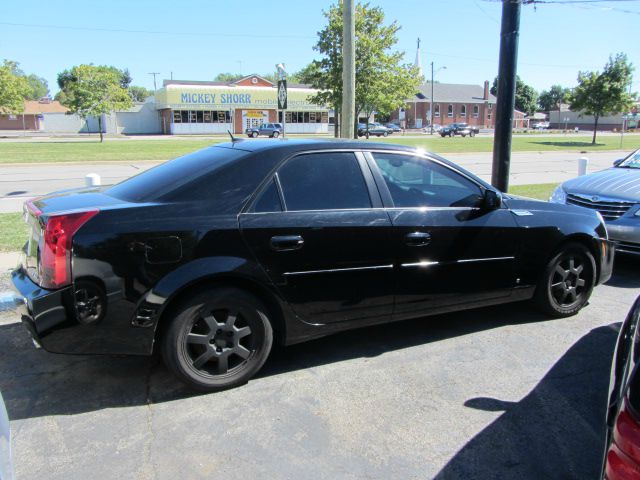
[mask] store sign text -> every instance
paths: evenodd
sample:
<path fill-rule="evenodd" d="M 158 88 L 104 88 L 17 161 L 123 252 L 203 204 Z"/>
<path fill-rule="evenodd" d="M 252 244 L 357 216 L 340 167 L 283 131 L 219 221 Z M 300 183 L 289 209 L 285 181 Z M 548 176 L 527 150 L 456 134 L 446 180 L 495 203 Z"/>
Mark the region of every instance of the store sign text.
<path fill-rule="evenodd" d="M 185 104 L 189 103 L 198 104 L 216 104 L 216 98 L 217 94 L 187 93 L 181 93 L 181 103 Z M 251 94 L 229 94 L 221 93 L 219 99 L 219 104 L 251 104 Z"/>

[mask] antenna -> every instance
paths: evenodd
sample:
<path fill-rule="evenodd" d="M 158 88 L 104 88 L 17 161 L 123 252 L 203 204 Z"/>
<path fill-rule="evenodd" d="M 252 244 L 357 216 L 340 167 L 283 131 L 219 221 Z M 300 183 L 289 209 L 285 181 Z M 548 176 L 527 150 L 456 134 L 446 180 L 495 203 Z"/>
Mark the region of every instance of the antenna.
<path fill-rule="evenodd" d="M 228 133 L 231 138 L 232 143 L 234 143 L 239 142 L 244 140 L 245 139 L 239 138 L 234 137 L 230 130 L 227 130 Z"/>

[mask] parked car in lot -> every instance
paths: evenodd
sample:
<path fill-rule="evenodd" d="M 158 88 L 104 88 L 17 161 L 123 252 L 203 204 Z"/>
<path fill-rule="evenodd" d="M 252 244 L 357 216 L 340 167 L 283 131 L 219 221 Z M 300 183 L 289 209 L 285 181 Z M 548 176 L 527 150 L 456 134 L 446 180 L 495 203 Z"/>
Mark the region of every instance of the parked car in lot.
<path fill-rule="evenodd" d="M 549 122 L 539 122 L 532 125 L 532 128 L 539 130 L 549 129 Z"/>
<path fill-rule="evenodd" d="M 606 439 L 603 463 L 603 478 L 610 480 L 618 480 L 637 479 L 640 474 L 640 371 L 638 367 L 640 358 L 640 332 L 638 328 L 640 320 L 640 296 L 631 309 L 620 329 L 613 358 L 606 417 Z"/>
<path fill-rule="evenodd" d="M 443 137 L 447 136 L 451 137 L 455 135 L 459 135 L 463 137 L 469 136 L 472 137 L 479 133 L 479 128 L 471 126 L 466 123 L 454 123 L 443 127 L 439 130 L 439 134 Z"/>
<path fill-rule="evenodd" d="M 616 243 L 618 251 L 639 255 L 640 251 L 640 148 L 622 159 L 616 160 L 611 168 L 569 180 L 557 187 L 550 198 L 550 202 L 571 204 L 599 211 L 605 220 L 610 239 Z"/>
<path fill-rule="evenodd" d="M 358 126 L 357 134 L 359 137 L 366 136 L 371 136 L 371 135 L 380 137 L 382 136 L 386 137 L 392 132 L 384 126 L 378 123 L 369 123 L 368 125 L 360 123 Z"/>
<path fill-rule="evenodd" d="M 111 187 L 86 188 L 43 196 L 25 204 L 29 235 L 21 265 L 12 272 L 12 282 L 19 296 L 22 319 L 36 341 L 50 352 L 88 354 L 149 354 L 159 349 L 170 370 L 195 389 L 216 390 L 243 384 L 262 367 L 274 343 L 289 345 L 355 327 L 528 299 L 553 318 L 576 314 L 587 302 L 595 285 L 609 279 L 614 255 L 602 220 L 596 211 L 509 196 L 498 191 L 479 178 L 439 156 L 404 146 L 347 141 L 295 140 L 280 142 L 255 140 L 224 143 L 172 160 Z"/>
<path fill-rule="evenodd" d="M 402 132 L 402 130 L 400 126 L 396 124 L 392 123 L 386 123 L 388 124 L 384 125 L 391 133 L 397 133 Z"/>
<path fill-rule="evenodd" d="M 253 127 L 245 129 L 245 133 L 250 137 L 255 138 L 259 136 L 266 136 L 270 137 L 275 138 L 279 137 L 283 132 L 283 128 L 282 124 L 278 123 L 264 123 L 257 127 Z"/>
<path fill-rule="evenodd" d="M 11 440 L 9 420 L 2 396 L 0 393 L 0 480 L 13 480 L 13 472 L 11 456 Z"/>

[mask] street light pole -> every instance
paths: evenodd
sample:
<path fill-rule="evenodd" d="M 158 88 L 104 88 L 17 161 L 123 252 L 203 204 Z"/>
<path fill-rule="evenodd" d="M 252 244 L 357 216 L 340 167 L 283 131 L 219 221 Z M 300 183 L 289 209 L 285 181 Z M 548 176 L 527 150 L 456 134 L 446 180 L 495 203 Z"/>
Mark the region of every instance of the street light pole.
<path fill-rule="evenodd" d="M 355 113 L 355 0 L 343 0 L 343 69 L 342 74 L 343 90 L 342 107 L 341 109 L 342 119 L 340 127 L 342 138 L 354 139 Z"/>
<path fill-rule="evenodd" d="M 517 58 L 520 16 L 522 0 L 502 0 L 502 14 L 501 25 L 497 99 L 492 171 L 492 185 L 503 192 L 508 190 L 511 153 L 512 135 L 515 101 Z"/>

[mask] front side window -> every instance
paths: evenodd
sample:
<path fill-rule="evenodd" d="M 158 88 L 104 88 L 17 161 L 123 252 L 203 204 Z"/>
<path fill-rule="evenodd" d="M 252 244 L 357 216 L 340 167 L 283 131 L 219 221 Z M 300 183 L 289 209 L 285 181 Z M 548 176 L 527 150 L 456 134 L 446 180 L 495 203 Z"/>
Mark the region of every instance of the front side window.
<path fill-rule="evenodd" d="M 302 155 L 292 158 L 278 171 L 279 178 L 287 211 L 371 208 L 371 202 L 366 184 L 357 160 L 353 153 L 343 152 L 327 152 Z"/>
<path fill-rule="evenodd" d="M 382 174 L 391 195 L 395 207 L 406 208 L 429 207 L 478 207 L 482 199 L 482 191 L 478 185 L 456 172 L 444 166 L 430 160 L 419 157 L 389 153 L 374 153 L 373 157 Z"/>

